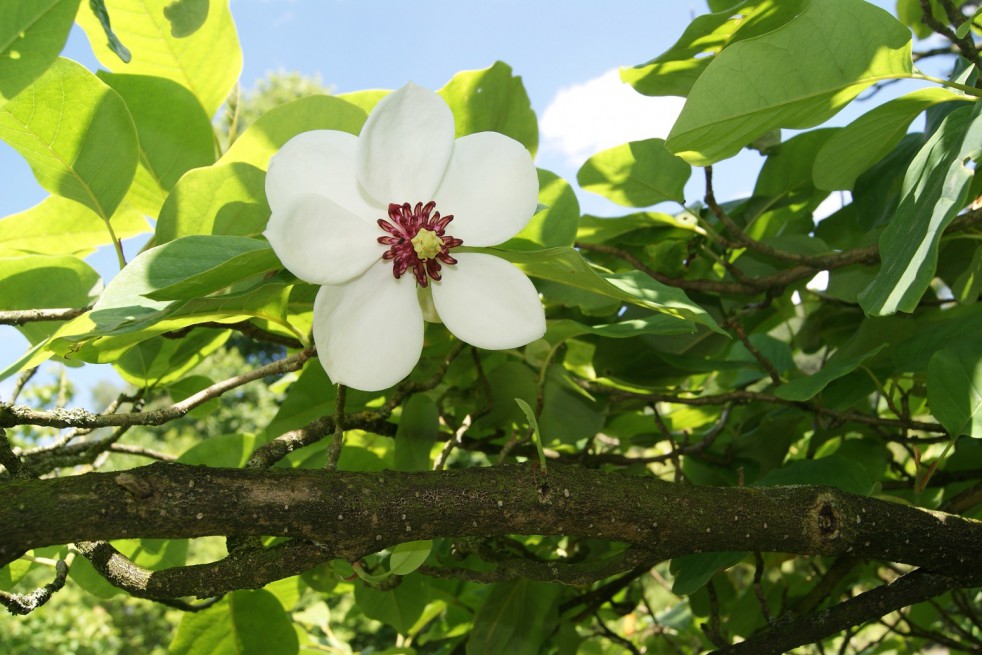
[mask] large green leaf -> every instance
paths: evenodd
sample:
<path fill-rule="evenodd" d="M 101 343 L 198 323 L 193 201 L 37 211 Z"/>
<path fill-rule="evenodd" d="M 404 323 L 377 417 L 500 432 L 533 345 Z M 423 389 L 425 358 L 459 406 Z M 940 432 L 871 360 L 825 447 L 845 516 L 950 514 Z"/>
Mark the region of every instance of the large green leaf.
<path fill-rule="evenodd" d="M 906 133 L 912 121 L 923 111 L 933 105 L 949 101 L 969 101 L 969 97 L 954 93 L 944 88 L 930 87 L 913 92 L 880 105 L 866 113 L 839 131 L 828 140 L 816 157 L 813 170 L 815 186 L 828 190 L 852 189 L 857 177 L 890 152 Z"/>
<path fill-rule="evenodd" d="M 696 322 L 718 331 L 722 331 L 709 314 L 689 299 L 682 290 L 665 285 L 638 271 L 618 274 L 602 273 L 590 266 L 574 248 L 558 247 L 543 250 L 522 252 L 487 249 L 483 250 L 512 262 L 531 276 L 560 283 Z"/>
<path fill-rule="evenodd" d="M 265 195 L 265 173 L 258 168 L 246 163 L 233 163 L 228 165 L 218 165 L 191 171 L 180 180 L 162 206 L 156 226 L 155 243 L 159 245 L 183 237 L 206 234 L 223 235 L 258 236 L 265 228 L 270 212 Z"/>
<path fill-rule="evenodd" d="M 487 69 L 459 72 L 438 92 L 448 103 L 454 115 L 457 137 L 484 131 L 495 131 L 506 135 L 522 143 L 534 156 L 538 142 L 538 124 L 528 96 L 520 77 L 514 76 L 509 66 L 499 61 Z"/>
<path fill-rule="evenodd" d="M 98 76 L 123 98 L 135 123 L 140 145 L 141 163 L 160 190 L 169 191 L 183 174 L 191 169 L 211 164 L 215 158 L 214 132 L 207 116 L 194 96 L 184 87 L 168 79 L 143 75 L 115 74 L 100 71 Z"/>
<path fill-rule="evenodd" d="M 169 266 L 168 258 L 181 258 L 186 253 L 202 253 L 202 262 L 210 262 L 212 267 L 193 272 L 145 295 L 154 300 L 192 300 L 226 288 L 232 285 L 260 275 L 264 275 L 282 267 L 276 255 L 267 242 L 243 237 L 223 236 L 206 237 L 202 236 L 189 236 L 169 243 L 174 244 L 167 255 L 162 254 L 158 264 L 162 267 Z M 162 278 L 156 281 L 163 283 Z"/>
<path fill-rule="evenodd" d="M 496 584 L 474 618 L 474 627 L 468 639 L 466 649 L 467 655 L 482 655 L 488 653 L 506 653 L 510 655 L 537 655 L 558 619 L 557 603 L 562 587 L 555 585 L 522 579 Z"/>
<path fill-rule="evenodd" d="M 692 87 L 685 105 L 667 140 L 667 147 L 691 164 L 704 166 L 734 155 L 746 144 L 776 128 L 802 128 L 814 126 L 831 117 L 865 88 L 876 81 L 911 76 L 910 32 L 886 12 L 861 0 L 822 0 L 811 2 L 800 15 L 780 28 L 732 45 L 716 56 Z"/>
<path fill-rule="evenodd" d="M 684 187 L 692 170 L 689 165 L 666 150 L 664 140 L 656 138 L 627 143 L 605 150 L 590 157 L 577 172 L 577 180 L 582 188 L 599 194 L 621 205 L 632 207 L 644 207 L 668 200 L 684 203 Z"/>
<path fill-rule="evenodd" d="M 982 341 L 976 338 L 956 342 L 934 354 L 929 363 L 927 374 L 927 392 L 929 405 L 933 414 L 953 438 L 964 435 L 982 439 Z"/>
<path fill-rule="evenodd" d="M 100 246 L 112 243 L 104 221 L 86 206 L 69 199 L 58 196 L 49 196 L 38 204 L 20 213 L 8 216 L 0 220 L 0 257 L 27 254 L 70 255 L 86 256 Z M 146 220 L 136 212 L 118 211 L 111 221 L 113 232 L 122 240 L 151 230 Z"/>
<path fill-rule="evenodd" d="M 26 88 L 56 60 L 66 41 L 76 13 L 80 0 L 33 0 L 26 2 L 8 0 L 0 3 L 0 106 Z"/>
<path fill-rule="evenodd" d="M 276 107 L 265 113 L 251 125 L 231 146 L 221 159 L 221 163 L 241 162 L 249 164 L 265 171 L 271 156 L 291 138 L 303 132 L 315 130 L 328 129 L 358 134 L 367 118 L 367 113 L 355 105 L 335 96 L 316 95 L 299 99 Z"/>
<path fill-rule="evenodd" d="M 688 26 L 675 44 L 664 53 L 644 64 L 629 68 L 622 68 L 620 74 L 623 81 L 630 84 L 640 93 L 651 96 L 673 95 L 686 96 L 694 83 L 713 59 L 723 48 L 736 42 L 775 29 L 793 18 L 808 0 L 745 0 L 741 2 L 731 2 L 725 10 L 696 17 Z"/>
<path fill-rule="evenodd" d="M 575 239 L 579 242 L 593 244 L 603 244 L 620 236 L 637 230 L 652 229 L 675 229 L 693 232 L 699 231 L 695 218 L 689 214 L 685 213 L 675 216 L 658 212 L 641 212 L 613 218 L 584 215 L 580 218 Z"/>
<path fill-rule="evenodd" d="M 0 137 L 23 155 L 41 186 L 52 193 L 84 203 L 106 221 L 111 217 L 130 186 L 137 165 L 138 143 L 135 127 L 125 104 L 119 95 L 80 65 L 67 59 L 59 59 L 24 92 L 0 108 Z"/>
<path fill-rule="evenodd" d="M 114 32 L 132 52 L 132 61 L 124 64 L 108 45 L 102 25 L 85 2 L 76 19 L 88 36 L 94 53 L 101 64 L 111 71 L 160 77 L 175 81 L 193 93 L 210 118 L 224 101 L 238 78 L 242 65 L 242 56 L 234 24 L 228 9 L 228 0 L 184 0 L 178 3 L 171 0 L 105 0 Z M 197 12 L 199 20 L 189 18 Z"/>
<path fill-rule="evenodd" d="M 754 484 L 757 486 L 808 485 L 827 485 L 836 487 L 849 493 L 860 495 L 868 495 L 874 491 L 874 484 L 866 468 L 860 463 L 837 454 L 817 459 L 795 460 L 770 471 Z"/>
<path fill-rule="evenodd" d="M 274 595 L 264 590 L 234 591 L 211 607 L 199 612 L 189 612 L 184 614 L 168 650 L 173 655 L 295 655 L 299 648 L 298 638 L 290 618 Z"/>
<path fill-rule="evenodd" d="M 580 214 L 579 204 L 574 191 L 564 179 L 546 170 L 537 169 L 539 185 L 539 203 L 543 208 L 534 215 L 523 229 L 511 239 L 501 246 L 507 249 L 526 250 L 573 245 L 576 236 L 577 224 Z"/>
<path fill-rule="evenodd" d="M 716 574 L 737 564 L 746 556 L 746 552 L 722 551 L 720 552 L 694 553 L 673 558 L 670 567 L 673 577 L 672 592 L 678 596 L 690 595 L 696 592 L 712 579 Z"/>
<path fill-rule="evenodd" d="M 982 154 L 982 102 L 976 102 L 974 106 L 961 108 L 949 114 L 913 160 L 904 180 L 901 200 L 895 215 L 882 234 L 880 240 L 881 267 L 873 282 L 858 296 L 862 308 L 870 315 L 887 315 L 898 311 L 913 312 L 934 276 L 937 265 L 938 248 L 943 231 L 967 202 L 974 171 L 967 164 L 969 159 L 979 160 Z"/>

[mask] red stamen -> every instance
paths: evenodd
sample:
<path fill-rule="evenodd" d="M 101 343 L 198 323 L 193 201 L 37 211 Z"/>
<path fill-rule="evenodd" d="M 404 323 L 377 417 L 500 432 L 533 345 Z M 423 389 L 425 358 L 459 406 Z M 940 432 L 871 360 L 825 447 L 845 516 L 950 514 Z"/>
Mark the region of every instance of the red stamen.
<path fill-rule="evenodd" d="M 445 234 L 446 227 L 453 221 L 453 215 L 441 216 L 440 212 L 434 212 L 436 204 L 433 200 L 424 204 L 418 201 L 413 207 L 408 203 L 399 204 L 393 203 L 389 205 L 387 213 L 390 220 L 378 219 L 377 223 L 389 236 L 378 237 L 378 242 L 391 247 L 381 256 L 385 260 L 393 260 L 393 276 L 398 279 L 411 268 L 419 286 L 427 287 L 429 279 L 440 281 L 442 264 L 453 265 L 458 261 L 449 254 L 449 250 L 463 244 L 462 240 Z M 440 238 L 440 248 L 433 257 L 421 259 L 412 240 L 422 230 L 428 230 Z"/>

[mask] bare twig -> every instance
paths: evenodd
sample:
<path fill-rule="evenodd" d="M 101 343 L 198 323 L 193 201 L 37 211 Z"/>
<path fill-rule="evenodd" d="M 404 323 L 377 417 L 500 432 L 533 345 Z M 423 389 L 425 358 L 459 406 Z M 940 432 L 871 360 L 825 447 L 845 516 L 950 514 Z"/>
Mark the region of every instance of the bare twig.
<path fill-rule="evenodd" d="M 27 310 L 8 310 L 0 311 L 0 325 L 13 325 L 18 326 L 33 322 L 54 321 L 67 320 L 75 318 L 89 311 L 92 307 L 86 307 L 82 308 L 33 309 Z"/>
<path fill-rule="evenodd" d="M 61 589 L 65 584 L 69 571 L 69 567 L 65 560 L 58 560 L 56 564 L 56 574 L 53 581 L 27 594 L 15 594 L 0 590 L 0 604 L 4 605 L 12 615 L 26 615 L 48 602 L 54 593 Z"/>

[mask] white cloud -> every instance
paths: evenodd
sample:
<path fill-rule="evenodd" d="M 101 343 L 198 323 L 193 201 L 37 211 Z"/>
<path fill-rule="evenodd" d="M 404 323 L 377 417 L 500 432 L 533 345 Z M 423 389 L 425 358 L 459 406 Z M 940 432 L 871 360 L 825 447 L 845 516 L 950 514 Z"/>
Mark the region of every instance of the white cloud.
<path fill-rule="evenodd" d="M 570 165 L 578 168 L 587 158 L 598 151 L 628 142 L 655 137 L 665 138 L 676 120 L 684 102 L 682 97 L 650 97 L 641 95 L 620 80 L 618 70 L 612 69 L 599 77 L 560 89 L 543 113 L 540 123 L 543 148 L 558 152 L 565 156 Z"/>

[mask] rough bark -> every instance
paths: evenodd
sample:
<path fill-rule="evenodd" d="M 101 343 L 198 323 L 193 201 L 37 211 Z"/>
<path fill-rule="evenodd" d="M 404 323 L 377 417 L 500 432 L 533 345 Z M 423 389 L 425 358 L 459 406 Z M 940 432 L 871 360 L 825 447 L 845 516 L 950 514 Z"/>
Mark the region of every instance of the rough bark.
<path fill-rule="evenodd" d="M 576 467 L 553 466 L 545 476 L 538 468 L 521 465 L 421 473 L 383 472 L 370 473 L 312 470 L 239 470 L 159 463 L 127 471 L 38 480 L 12 480 L 0 486 L 0 567 L 29 549 L 48 545 L 127 538 L 189 538 L 216 535 L 236 537 L 271 535 L 296 538 L 273 549 L 235 552 L 221 562 L 160 572 L 126 571 L 127 564 L 110 550 L 90 548 L 107 570 L 116 567 L 117 584 L 146 597 L 206 596 L 238 588 L 257 587 L 333 558 L 354 559 L 404 541 L 442 537 L 531 534 L 595 537 L 630 544 L 650 563 L 693 552 L 741 550 L 885 559 L 969 579 L 982 579 L 982 561 L 973 556 L 982 540 L 982 521 L 849 494 L 827 487 L 715 488 L 675 484 L 652 478 L 600 472 Z M 638 557 L 624 562 L 624 571 L 636 565 Z"/>

